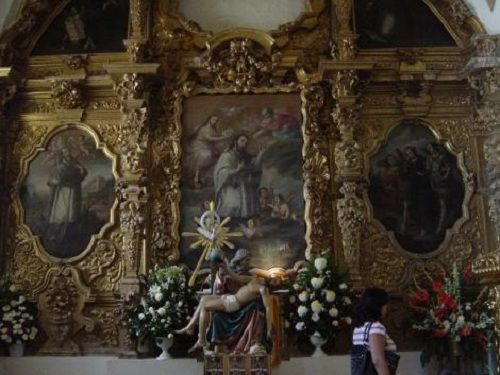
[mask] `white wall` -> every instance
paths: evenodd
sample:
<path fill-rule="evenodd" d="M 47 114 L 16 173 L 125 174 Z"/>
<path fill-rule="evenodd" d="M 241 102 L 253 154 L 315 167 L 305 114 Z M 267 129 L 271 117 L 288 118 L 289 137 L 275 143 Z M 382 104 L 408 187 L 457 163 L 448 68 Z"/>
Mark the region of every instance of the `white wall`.
<path fill-rule="evenodd" d="M 486 29 L 489 34 L 500 34 L 500 0 L 496 0 L 496 5 L 493 12 L 490 9 L 487 3 L 487 0 L 465 0 L 468 4 L 470 8 L 478 17 L 482 22 Z"/>
<path fill-rule="evenodd" d="M 205 30 L 215 32 L 219 32 L 230 28 L 239 27 L 246 27 L 264 30 L 273 30 L 277 29 L 279 25 L 293 21 L 298 18 L 301 13 L 306 10 L 306 0 L 215 0 L 182 0 L 179 5 L 179 9 L 187 18 L 196 22 Z"/>

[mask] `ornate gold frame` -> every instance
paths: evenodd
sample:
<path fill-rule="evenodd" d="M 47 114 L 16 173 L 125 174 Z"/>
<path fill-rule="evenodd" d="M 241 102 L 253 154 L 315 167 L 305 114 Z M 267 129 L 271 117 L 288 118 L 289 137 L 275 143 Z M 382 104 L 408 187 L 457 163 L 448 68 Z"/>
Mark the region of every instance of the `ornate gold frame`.
<path fill-rule="evenodd" d="M 167 144 L 157 145 L 168 150 L 175 150 L 175 154 L 171 152 L 168 156 L 169 173 L 168 178 L 170 187 L 168 205 L 162 211 L 164 216 L 172 218 L 168 230 L 168 238 L 167 243 L 171 244 L 170 251 L 161 256 L 171 260 L 180 259 L 179 242 L 180 238 L 179 227 L 180 216 L 179 207 L 181 197 L 179 184 L 181 171 L 180 164 L 182 153 L 181 147 L 182 131 L 181 119 L 184 100 L 199 95 L 217 95 L 238 94 L 247 95 L 272 94 L 290 94 L 295 93 L 301 97 L 303 118 L 302 129 L 304 144 L 303 148 L 304 170 L 304 196 L 306 204 L 305 214 L 307 247 L 305 256 L 309 257 L 312 252 L 325 249 L 330 247 L 329 240 L 330 236 L 320 235 L 319 231 L 314 229 L 313 225 L 324 221 L 325 219 L 318 215 L 321 202 L 314 199 L 320 191 L 326 192 L 330 177 L 328 155 L 317 148 L 319 140 L 315 129 L 318 114 L 316 108 L 322 95 L 317 94 L 318 87 L 314 88 L 303 85 L 295 86 L 280 85 L 271 87 L 254 87 L 244 91 L 233 88 L 215 88 L 197 84 L 188 81 L 181 84 L 172 96 L 176 99 L 170 104 L 172 108 L 172 119 L 168 123 L 170 127 L 164 130 L 169 135 Z M 155 148 L 153 143 L 153 155 L 162 155 L 161 151 Z M 317 95 L 310 95 L 315 91 Z"/>
<path fill-rule="evenodd" d="M 316 157 L 313 147 L 311 133 L 313 122 L 310 117 L 310 107 L 315 104 L 309 102 L 310 98 L 306 97 L 306 87 L 293 87 L 282 85 L 273 87 L 257 87 L 249 89 L 240 95 L 248 96 L 262 94 L 289 94 L 294 93 L 301 96 L 301 109 L 303 116 L 301 128 L 304 142 L 302 154 L 304 165 L 304 185 L 305 213 L 306 232 L 305 236 L 306 244 L 305 258 L 309 258 L 315 251 L 324 250 L 318 247 L 319 243 L 326 245 L 325 239 L 315 235 L 311 224 L 317 220 L 313 216 L 313 207 L 318 206 L 321 202 L 314 201 L 309 190 L 316 188 L 315 184 L 322 180 L 325 184 L 329 179 L 329 173 L 325 169 L 322 175 L 314 176 L 307 172 L 307 168 Z M 174 126 L 176 130 L 170 136 L 171 148 L 181 150 L 182 126 L 181 118 L 183 109 L 183 101 L 198 95 L 221 95 L 234 94 L 234 88 L 212 88 L 186 83 L 173 95 L 176 99 L 174 103 Z M 175 246 L 171 256 L 177 259 L 180 257 L 179 248 L 180 233 L 179 228 L 180 214 L 179 207 L 181 196 L 179 186 L 172 192 L 173 196 L 170 213 L 174 219 L 170 229 L 170 235 Z M 174 179 L 178 181 L 181 173 L 180 162 L 182 154 L 182 150 L 178 157 L 170 161 L 173 169 L 180 172 Z"/>
<path fill-rule="evenodd" d="M 416 254 L 408 251 L 401 246 L 394 235 L 391 231 L 387 231 L 383 224 L 373 216 L 373 208 L 368 197 L 368 192 L 364 190 L 364 198 L 366 202 L 368 215 L 368 220 L 373 222 L 380 231 L 387 234 L 393 246 L 403 255 L 408 258 L 428 259 L 437 257 L 444 252 L 448 248 L 453 236 L 459 233 L 463 225 L 470 219 L 469 208 L 470 202 L 474 192 L 475 187 L 471 180 L 472 176 L 465 166 L 464 159 L 464 150 L 459 151 L 451 141 L 441 136 L 439 130 L 429 122 L 418 119 L 418 122 L 429 129 L 434 135 L 439 143 L 444 145 L 457 159 L 457 164 L 462 175 L 463 179 L 465 194 L 462 204 L 462 208 L 463 216 L 455 222 L 452 228 L 448 229 L 444 239 L 437 249 L 426 254 Z M 373 142 L 372 146 L 365 151 L 365 177 L 368 182 L 369 178 L 370 171 L 369 162 L 372 156 L 376 154 L 380 148 L 387 142 L 387 138 L 391 131 L 401 123 L 397 122 L 386 129 L 382 139 Z"/>
<path fill-rule="evenodd" d="M 21 187 L 28 175 L 29 165 L 40 153 L 45 151 L 48 144 L 54 136 L 67 130 L 78 129 L 83 131 L 90 135 L 94 141 L 97 149 L 102 151 L 112 161 L 112 173 L 116 181 L 119 177 L 117 166 L 117 156 L 109 150 L 107 146 L 96 132 L 84 123 L 70 123 L 56 126 L 49 132 L 45 136 L 41 144 L 34 144 L 30 152 L 20 160 L 21 165 L 20 172 L 16 185 Z M 36 244 L 35 249 L 35 254 L 43 260 L 51 263 L 70 264 L 75 263 L 85 258 L 90 251 L 95 247 L 96 243 L 104 237 L 116 224 L 116 220 L 118 203 L 116 198 L 110 210 L 110 221 L 103 226 L 97 234 L 91 236 L 89 243 L 83 251 L 77 256 L 65 259 L 57 258 L 48 254 L 41 242 L 40 238 L 32 233 L 30 229 L 25 223 L 25 212 L 20 200 L 19 194 L 16 194 L 14 209 L 16 217 L 20 220 L 19 224 L 34 240 Z"/>

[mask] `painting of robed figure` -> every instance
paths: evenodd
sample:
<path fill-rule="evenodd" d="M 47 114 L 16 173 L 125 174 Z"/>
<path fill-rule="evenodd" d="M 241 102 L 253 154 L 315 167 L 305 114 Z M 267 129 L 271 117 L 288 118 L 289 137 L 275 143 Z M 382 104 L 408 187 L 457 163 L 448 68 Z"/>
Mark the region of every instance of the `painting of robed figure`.
<path fill-rule="evenodd" d="M 298 95 L 275 95 L 207 95 L 193 96 L 185 101 L 183 111 L 181 202 L 181 232 L 192 232 L 197 225 L 193 218 L 199 216 L 206 209 L 209 202 L 214 202 L 217 213 L 223 218 L 230 217 L 230 229 L 241 232 L 243 236 L 234 240 L 236 248 L 245 248 L 252 254 L 253 266 L 265 269 L 273 267 L 292 267 L 296 261 L 305 258 L 305 236 L 302 159 L 301 102 Z M 189 243 L 181 238 L 181 261 L 193 268 L 200 253 L 190 248 Z"/>
<path fill-rule="evenodd" d="M 462 207 L 465 197 L 465 188 L 463 175 L 459 168 L 456 156 L 449 151 L 444 144 L 440 143 L 430 129 L 417 121 L 406 121 L 399 124 L 390 131 L 386 141 L 370 161 L 370 179 L 369 196 L 373 211 L 373 215 L 387 230 L 392 232 L 403 249 L 415 254 L 426 254 L 435 251 L 443 241 L 447 232 L 463 215 Z"/>
<path fill-rule="evenodd" d="M 90 134 L 78 128 L 61 131 L 51 138 L 45 150 L 36 155 L 29 165 L 28 174 L 22 187 L 21 196 L 22 205 L 25 213 L 25 222 L 34 234 L 39 236 L 47 253 L 56 258 L 70 258 L 79 254 L 86 248 L 92 235 L 97 234 L 105 223 L 110 220 L 110 214 L 114 201 L 114 177 L 112 173 L 112 160 L 96 147 L 95 141 Z"/>

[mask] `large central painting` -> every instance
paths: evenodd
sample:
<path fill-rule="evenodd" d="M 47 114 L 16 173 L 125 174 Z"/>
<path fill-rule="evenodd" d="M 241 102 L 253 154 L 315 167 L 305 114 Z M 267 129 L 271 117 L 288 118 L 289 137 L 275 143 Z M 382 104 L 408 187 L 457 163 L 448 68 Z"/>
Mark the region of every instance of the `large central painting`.
<path fill-rule="evenodd" d="M 183 110 L 182 165 L 181 232 L 196 232 L 194 217 L 198 217 L 212 200 L 220 217 L 231 217 L 230 229 L 240 231 L 243 235 L 235 240 L 236 248 L 246 248 L 252 253 L 254 266 L 265 269 L 276 267 L 290 268 L 296 261 L 304 258 L 306 244 L 304 238 L 305 234 L 303 184 L 303 160 L 302 156 L 303 140 L 301 126 L 301 101 L 299 95 L 201 95 L 187 99 Z M 181 260 L 189 266 L 194 267 L 200 255 L 198 250 L 191 249 L 189 240 L 181 239 Z"/>

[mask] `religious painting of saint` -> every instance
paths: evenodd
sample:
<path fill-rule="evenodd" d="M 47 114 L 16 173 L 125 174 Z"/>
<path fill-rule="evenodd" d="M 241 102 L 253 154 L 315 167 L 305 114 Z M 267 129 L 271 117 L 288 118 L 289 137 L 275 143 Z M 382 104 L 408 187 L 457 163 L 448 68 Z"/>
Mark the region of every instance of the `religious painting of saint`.
<path fill-rule="evenodd" d="M 86 53 L 113 52 L 125 51 L 123 40 L 127 38 L 127 31 L 129 16 L 129 0 L 72 0 L 53 21 L 49 27 L 37 42 L 33 51 L 33 55 L 61 54 Z"/>
<path fill-rule="evenodd" d="M 370 177 L 369 196 L 373 211 L 373 215 L 387 230 L 392 232 L 403 249 L 416 254 L 425 254 L 436 250 L 443 241 L 447 231 L 463 216 L 462 207 L 465 197 L 465 188 L 463 175 L 457 165 L 457 158 L 443 144 L 439 143 L 432 132 L 426 126 L 414 121 L 406 121 L 396 126 L 390 133 L 386 142 L 370 160 Z"/>
<path fill-rule="evenodd" d="M 95 140 L 86 132 L 80 129 L 68 129 L 56 134 L 49 142 L 45 151 L 40 152 L 30 163 L 28 173 L 21 190 L 21 200 L 25 215 L 25 222 L 34 235 L 38 236 L 48 254 L 57 258 L 71 258 L 83 252 L 94 234 L 98 234 L 101 229 L 110 219 L 110 214 L 114 201 L 114 178 L 112 172 L 112 161 L 100 150 L 96 148 Z"/>
<path fill-rule="evenodd" d="M 181 232 L 196 232 L 196 223 L 192 218 L 197 217 L 206 209 L 209 202 L 213 201 L 217 212 L 222 218 L 231 217 L 230 229 L 239 231 L 244 235 L 234 239 L 237 248 L 244 248 L 251 252 L 254 266 L 265 269 L 276 267 L 292 267 L 295 262 L 304 258 L 306 244 L 305 239 L 302 157 L 303 138 L 301 128 L 301 101 L 298 95 L 202 95 L 189 98 L 184 103 L 182 121 L 183 125 L 181 171 Z M 191 249 L 189 240 L 181 238 L 181 261 L 193 268 L 200 255 L 199 251 Z"/>
<path fill-rule="evenodd" d="M 355 15 L 356 31 L 359 35 L 359 48 L 387 48 L 410 47 L 439 47 L 456 46 L 455 42 L 443 23 L 439 20 L 424 1 L 408 0 L 355 0 Z"/>

